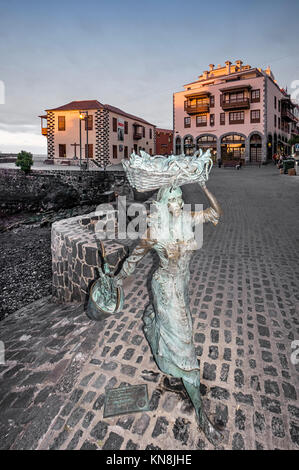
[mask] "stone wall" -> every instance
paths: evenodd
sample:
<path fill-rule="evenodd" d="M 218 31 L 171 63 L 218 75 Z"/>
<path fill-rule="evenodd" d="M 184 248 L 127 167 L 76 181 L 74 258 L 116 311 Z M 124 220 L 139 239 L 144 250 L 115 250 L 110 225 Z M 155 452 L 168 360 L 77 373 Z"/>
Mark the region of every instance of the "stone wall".
<path fill-rule="evenodd" d="M 88 171 L 84 172 L 76 170 L 33 170 L 26 176 L 20 169 L 8 169 L 0 168 L 0 186 L 1 212 L 4 214 L 10 214 L 15 212 L 22 211 L 56 208 L 54 203 L 51 208 L 51 199 L 57 199 L 56 192 L 60 193 L 60 201 L 61 207 L 71 207 L 78 204 L 97 204 L 103 202 L 103 193 L 110 188 L 120 193 L 124 192 L 127 187 L 127 193 L 129 192 L 127 180 L 123 171 L 106 172 L 98 171 Z M 66 205 L 63 206 L 64 201 Z"/>
<path fill-rule="evenodd" d="M 53 295 L 56 300 L 62 302 L 85 302 L 87 299 L 90 285 L 98 276 L 97 269 L 101 264 L 99 252 L 100 245 L 95 236 L 95 232 L 94 227 L 97 221 L 105 217 L 107 221 L 115 218 L 115 210 L 108 210 L 104 216 L 98 215 L 94 213 L 62 220 L 55 222 L 52 226 L 51 244 L 52 254 L 53 288 Z M 132 242 L 125 240 L 118 241 L 112 240 L 103 240 L 106 258 L 111 267 L 116 268 L 119 262 L 127 256 Z"/>

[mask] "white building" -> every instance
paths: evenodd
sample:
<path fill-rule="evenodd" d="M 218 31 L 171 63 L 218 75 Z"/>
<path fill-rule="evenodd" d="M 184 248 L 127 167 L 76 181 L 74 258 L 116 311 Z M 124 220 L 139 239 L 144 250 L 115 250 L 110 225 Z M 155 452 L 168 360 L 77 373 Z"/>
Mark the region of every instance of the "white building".
<path fill-rule="evenodd" d="M 82 161 L 87 160 L 87 148 L 89 160 L 94 160 L 102 166 L 119 163 L 124 158 L 128 158 L 133 151 L 137 152 L 142 149 L 151 154 L 155 154 L 155 125 L 149 123 L 140 117 L 134 116 L 110 105 L 104 105 L 96 100 L 74 101 L 56 108 L 46 110 L 47 114 L 40 116 L 42 120 L 42 134 L 47 137 L 47 144 L 48 162 L 72 164 L 80 162 L 80 152 Z M 47 125 L 43 126 L 45 120 Z"/>

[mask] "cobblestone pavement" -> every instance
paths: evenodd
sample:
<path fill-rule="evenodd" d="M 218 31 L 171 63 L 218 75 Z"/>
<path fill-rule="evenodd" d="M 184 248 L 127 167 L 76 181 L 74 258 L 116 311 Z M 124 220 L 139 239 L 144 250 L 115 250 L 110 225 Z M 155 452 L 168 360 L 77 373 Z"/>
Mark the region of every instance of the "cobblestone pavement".
<path fill-rule="evenodd" d="M 194 339 L 201 367 L 203 400 L 208 413 L 224 430 L 223 449 L 299 449 L 299 365 L 291 364 L 292 342 L 299 339 L 299 325 L 298 200 L 299 178 L 278 174 L 276 167 L 229 169 L 214 169 L 209 186 L 222 205 L 224 215 L 217 227 L 209 226 L 204 227 L 204 244 L 191 261 L 190 301 L 194 327 Z M 166 378 L 155 365 L 142 331 L 142 314 L 148 299 L 147 278 L 152 269 L 154 255 L 150 254 L 140 264 L 133 279 L 125 283 L 126 300 L 123 311 L 104 323 L 92 323 L 84 314 L 82 305 L 56 305 L 48 297 L 38 301 L 10 316 L 1 323 L 0 340 L 5 343 L 6 361 L 0 368 L 1 379 L 0 414 L 0 448 L 5 449 L 213 449 L 202 432 L 197 428 L 193 409 L 182 388 L 172 383 L 170 392 Z M 151 409 L 146 412 L 103 418 L 103 408 L 106 388 L 147 383 Z M 186 200 L 203 200 L 196 187 L 184 188 Z"/>

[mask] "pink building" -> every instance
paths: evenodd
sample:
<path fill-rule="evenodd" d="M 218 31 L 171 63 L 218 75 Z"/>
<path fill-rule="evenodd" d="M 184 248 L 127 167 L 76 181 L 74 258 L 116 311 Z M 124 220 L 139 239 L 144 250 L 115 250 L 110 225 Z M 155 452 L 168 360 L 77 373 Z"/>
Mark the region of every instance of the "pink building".
<path fill-rule="evenodd" d="M 174 150 L 176 154 L 184 153 L 189 154 L 200 148 L 204 149 L 211 148 L 214 160 L 221 156 L 223 162 L 229 164 L 240 159 L 244 162 L 258 163 L 272 159 L 273 154 L 279 152 L 289 153 L 290 148 L 287 142 L 290 138 L 292 125 L 297 120 L 293 112 L 294 106 L 288 94 L 278 86 L 269 67 L 265 70 L 244 65 L 240 59 L 233 64 L 229 61 L 225 61 L 225 66 L 210 64 L 208 71 L 204 71 L 196 81 L 184 85 L 184 90 L 173 94 L 174 124 Z"/>
<path fill-rule="evenodd" d="M 133 151 L 138 152 L 142 149 L 151 154 L 155 154 L 155 126 L 141 118 L 127 113 L 120 109 L 110 105 L 103 104 L 96 100 L 88 100 L 86 101 L 73 101 L 65 105 L 46 110 L 47 114 L 40 116 L 42 120 L 42 134 L 47 137 L 48 157 L 48 162 L 74 164 L 79 162 L 81 148 L 81 160 L 86 161 L 87 157 L 90 164 L 95 161 L 101 166 L 119 163 L 122 159 L 127 158 Z"/>

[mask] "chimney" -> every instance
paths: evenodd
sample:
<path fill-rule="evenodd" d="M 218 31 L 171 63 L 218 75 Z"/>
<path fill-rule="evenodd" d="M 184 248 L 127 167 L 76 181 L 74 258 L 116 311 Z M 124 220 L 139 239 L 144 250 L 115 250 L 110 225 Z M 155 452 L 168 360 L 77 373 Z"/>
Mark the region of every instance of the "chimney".
<path fill-rule="evenodd" d="M 266 70 L 265 71 L 267 75 L 271 76 L 271 69 L 269 65 L 268 65 Z"/>
<path fill-rule="evenodd" d="M 209 64 L 210 71 L 212 71 L 214 68 L 214 64 Z"/>
<path fill-rule="evenodd" d="M 226 70 L 226 74 L 230 74 L 231 72 L 230 65 L 231 67 L 231 62 L 227 60 L 226 62 L 225 60 Z"/>
<path fill-rule="evenodd" d="M 243 62 L 244 61 L 238 60 L 236 60 L 236 64 L 239 69 L 240 70 L 241 70 Z"/>

